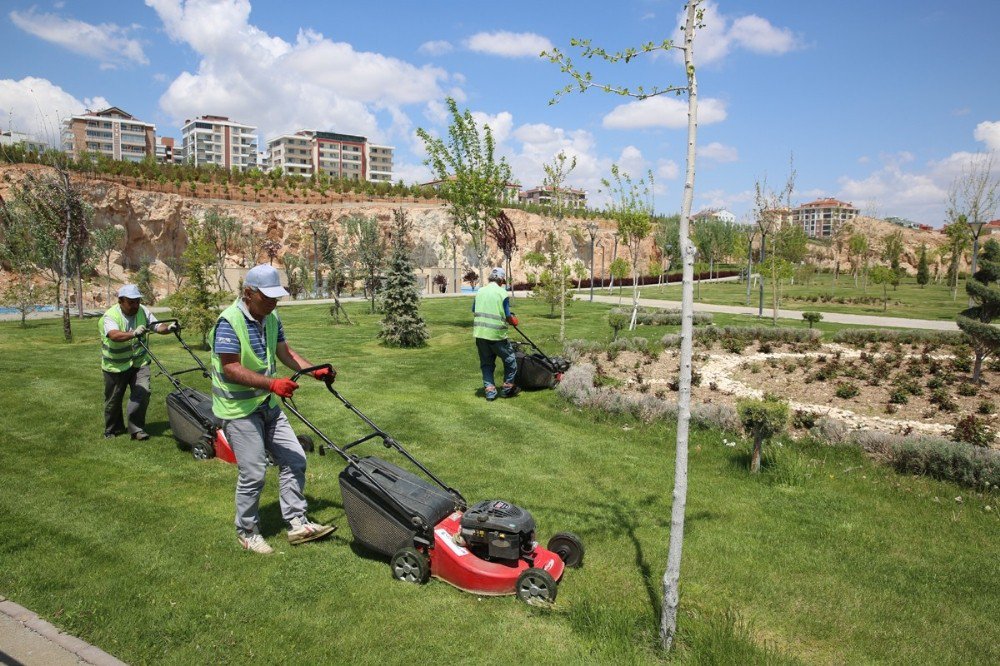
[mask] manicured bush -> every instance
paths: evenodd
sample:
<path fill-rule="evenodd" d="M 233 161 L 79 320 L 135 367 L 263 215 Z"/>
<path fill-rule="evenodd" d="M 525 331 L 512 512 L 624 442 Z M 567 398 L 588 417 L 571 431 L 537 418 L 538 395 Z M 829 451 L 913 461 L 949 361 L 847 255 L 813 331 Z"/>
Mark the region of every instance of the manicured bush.
<path fill-rule="evenodd" d="M 941 345 L 960 345 L 966 342 L 964 335 L 960 332 L 948 331 L 936 331 L 916 329 L 843 329 L 834 335 L 834 341 L 840 343 L 856 347 L 860 347 L 877 342 L 893 342 L 903 344 L 931 343 Z"/>
<path fill-rule="evenodd" d="M 764 400 L 740 400 L 737 404 L 737 410 L 741 424 L 746 432 L 753 440 L 754 444 L 750 464 L 751 473 L 759 473 L 762 448 L 764 442 L 782 433 L 786 426 L 788 419 L 788 403 L 770 396 L 765 396 Z"/>
<path fill-rule="evenodd" d="M 803 320 L 807 321 L 810 329 L 817 323 L 823 319 L 822 313 L 814 311 L 803 311 L 802 316 Z"/>

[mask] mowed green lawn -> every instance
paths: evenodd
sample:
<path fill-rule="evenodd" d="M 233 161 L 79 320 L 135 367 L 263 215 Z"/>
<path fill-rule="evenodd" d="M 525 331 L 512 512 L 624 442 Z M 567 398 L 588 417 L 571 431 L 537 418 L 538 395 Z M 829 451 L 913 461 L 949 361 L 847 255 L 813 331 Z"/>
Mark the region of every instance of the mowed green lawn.
<path fill-rule="evenodd" d="M 780 307 L 784 309 L 888 316 L 940 320 L 954 320 L 956 314 L 967 306 L 968 298 L 965 292 L 965 279 L 959 281 L 956 299 L 952 299 L 950 288 L 944 282 L 920 287 L 914 277 L 905 277 L 897 289 L 888 286 L 888 308 L 883 312 L 883 289 L 881 285 L 869 284 L 866 291 L 860 278 L 857 288 L 850 273 L 842 274 L 835 286 L 832 274 L 822 273 L 815 276 L 809 284 L 783 284 Z M 708 283 L 701 284 L 699 303 L 746 306 L 746 284 L 734 282 Z M 680 285 L 667 286 L 646 286 L 641 289 L 641 297 L 680 301 Z M 836 298 L 877 298 L 877 303 L 863 303 L 811 302 L 796 298 L 830 293 Z M 765 280 L 765 310 L 772 307 L 772 290 L 769 280 Z M 752 290 L 750 306 L 757 307 L 759 303 L 759 284 Z M 630 302 L 631 286 L 626 284 L 623 293 L 624 302 Z M 695 295 L 699 293 L 696 286 Z"/>
<path fill-rule="evenodd" d="M 472 501 L 500 496 L 532 511 L 543 543 L 554 531 L 574 530 L 588 546 L 584 568 L 567 571 L 553 609 L 534 609 L 511 598 L 480 598 L 434 580 L 422 588 L 393 581 L 386 562 L 352 545 L 338 489 L 339 457 L 310 456 L 307 492 L 315 518 L 340 525 L 333 539 L 292 548 L 285 544 L 272 469 L 262 505 L 263 531 L 280 553 L 268 559 L 241 552 L 231 526 L 236 468 L 217 461 L 197 463 L 171 440 L 164 409 L 167 381 L 155 377 L 147 443 L 101 439 L 101 383 L 95 320 L 75 322 L 75 343 L 61 343 L 59 321 L 0 326 L 0 433 L 0 593 L 130 663 L 410 663 L 426 660 L 466 663 L 655 663 L 665 659 L 656 647 L 661 579 L 666 559 L 673 474 L 674 427 L 578 411 L 549 390 L 487 404 L 481 396 L 467 299 L 437 299 L 423 304 L 433 338 L 425 350 L 387 350 L 376 342 L 377 319 L 361 303 L 348 306 L 359 326 L 331 326 L 325 306 L 281 308 L 290 342 L 314 362 L 332 361 L 339 369 L 338 386 L 351 400 Z M 727 447 L 720 432 L 693 431 L 678 648 L 673 659 L 696 663 L 999 663 L 1000 580 L 998 498 L 876 466 L 854 451 L 790 443 L 770 457 L 761 478 L 748 477 L 746 445 Z M 296 394 L 300 408 L 341 443 L 364 432 L 362 425 L 311 379 Z M 569 337 L 608 337 L 606 306 L 578 303 L 567 323 Z M 537 303 L 516 304 L 527 333 L 552 352 L 559 325 Z M 190 365 L 172 337 L 157 337 L 154 348 L 174 369 Z M 388 455 L 374 443 L 370 453 Z"/>

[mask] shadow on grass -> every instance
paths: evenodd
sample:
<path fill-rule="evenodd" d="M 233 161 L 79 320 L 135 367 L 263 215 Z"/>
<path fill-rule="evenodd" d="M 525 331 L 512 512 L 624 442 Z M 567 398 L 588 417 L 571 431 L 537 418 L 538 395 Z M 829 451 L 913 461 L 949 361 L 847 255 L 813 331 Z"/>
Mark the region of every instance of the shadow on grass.
<path fill-rule="evenodd" d="M 266 537 L 274 536 L 287 529 L 287 525 L 281 514 L 280 501 L 272 501 L 260 504 L 259 515 L 261 534 Z M 336 521 L 344 517 L 342 504 L 328 499 L 311 497 L 306 495 L 310 516 L 331 508 L 340 510 L 340 514 L 336 517 Z M 342 528 L 346 529 L 346 520 L 342 520 L 338 526 L 338 531 Z"/>

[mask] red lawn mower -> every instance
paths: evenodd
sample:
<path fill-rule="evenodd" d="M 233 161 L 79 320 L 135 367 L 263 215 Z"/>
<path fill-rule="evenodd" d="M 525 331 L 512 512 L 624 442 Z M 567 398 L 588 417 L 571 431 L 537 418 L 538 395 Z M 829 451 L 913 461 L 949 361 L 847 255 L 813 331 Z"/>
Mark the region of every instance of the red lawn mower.
<path fill-rule="evenodd" d="M 317 445 L 320 456 L 332 449 L 348 463 L 339 476 L 344 511 L 356 542 L 371 550 L 388 557 L 393 578 L 421 585 L 434 576 L 462 590 L 481 595 L 515 595 L 533 606 L 553 603 L 565 567 L 580 567 L 585 551 L 580 539 L 569 531 L 555 534 L 543 549 L 535 540 L 535 523 L 529 511 L 502 500 L 486 500 L 469 507 L 463 496 L 428 470 L 395 439 L 372 422 L 334 388 L 332 375 L 325 379 L 326 387 L 344 406 L 372 428 L 372 432 L 343 446 L 338 446 L 297 410 L 293 399 L 282 399 L 286 407 L 323 441 Z M 360 457 L 349 450 L 372 439 L 380 439 L 386 448 L 395 449 L 428 478 L 424 478 L 374 456 Z M 302 375 L 330 365 L 306 368 L 292 375 L 293 381 Z"/>

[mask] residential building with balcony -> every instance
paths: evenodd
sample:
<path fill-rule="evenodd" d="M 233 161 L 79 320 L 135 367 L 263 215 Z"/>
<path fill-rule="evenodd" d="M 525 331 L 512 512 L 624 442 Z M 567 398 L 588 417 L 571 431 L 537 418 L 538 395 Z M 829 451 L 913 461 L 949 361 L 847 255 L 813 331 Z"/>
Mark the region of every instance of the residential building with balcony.
<path fill-rule="evenodd" d="M 156 140 L 155 149 L 156 161 L 159 163 L 165 163 L 169 164 L 176 163 L 183 163 L 183 148 L 177 145 L 173 137 L 159 136 Z"/>
<path fill-rule="evenodd" d="M 88 110 L 84 114 L 73 116 L 64 123 L 62 141 L 65 152 L 74 159 L 84 152 L 94 155 L 103 155 L 112 159 L 139 162 L 148 156 L 155 156 L 155 125 L 141 121 L 117 107 L 112 107 L 96 112 Z"/>
<path fill-rule="evenodd" d="M 267 143 L 268 151 L 266 161 L 268 171 L 281 167 L 283 174 L 310 177 L 315 174 L 339 179 L 354 180 L 367 180 L 375 182 L 392 182 L 394 147 L 371 144 L 362 136 L 312 130 L 302 130 L 293 134 L 284 135 L 271 139 Z"/>
<path fill-rule="evenodd" d="M 567 187 L 556 189 L 550 186 L 543 185 L 519 192 L 518 199 L 521 203 L 543 206 L 553 206 L 559 199 L 565 208 L 572 209 L 586 209 L 586 191 Z"/>
<path fill-rule="evenodd" d="M 859 211 L 850 203 L 841 201 L 831 198 L 823 198 L 801 205 L 791 211 L 792 222 L 802 227 L 807 236 L 815 238 L 830 238 L 841 225 L 856 218 Z"/>
<path fill-rule="evenodd" d="M 0 131 L 0 146 L 20 146 L 27 152 L 33 152 L 39 155 L 49 148 L 48 144 L 38 140 L 31 135 L 16 131 Z"/>
<path fill-rule="evenodd" d="M 224 116 L 205 115 L 192 120 L 186 120 L 182 130 L 182 145 L 186 161 L 196 166 L 216 165 L 221 168 L 243 171 L 256 167 L 258 142 L 256 127 L 235 122 Z"/>

